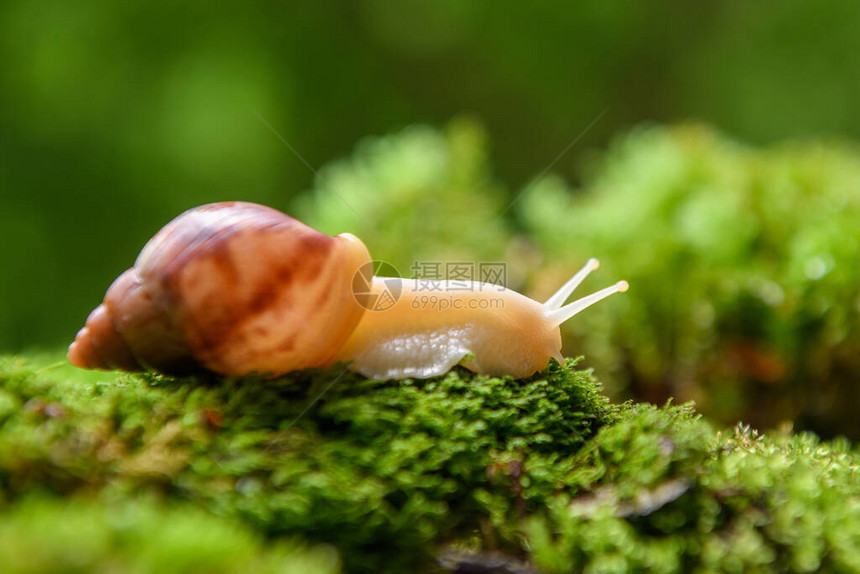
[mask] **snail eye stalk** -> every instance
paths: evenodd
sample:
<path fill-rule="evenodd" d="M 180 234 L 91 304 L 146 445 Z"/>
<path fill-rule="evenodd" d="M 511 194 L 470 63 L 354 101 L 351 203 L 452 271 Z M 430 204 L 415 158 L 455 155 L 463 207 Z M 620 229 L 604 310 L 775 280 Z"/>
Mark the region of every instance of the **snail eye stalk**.
<path fill-rule="evenodd" d="M 578 272 L 543 304 L 545 315 L 552 324 L 560 325 L 585 309 L 615 293 L 626 292 L 629 286 L 626 281 L 620 281 L 616 284 L 579 299 L 567 305 L 562 306 L 567 298 L 582 282 L 592 271 L 598 268 L 599 264 L 598 260 L 591 258 L 582 269 Z"/>
<path fill-rule="evenodd" d="M 592 257 L 580 271 L 579 271 L 569 280 L 554 294 L 544 303 L 544 307 L 549 311 L 559 309 L 576 288 L 581 284 L 591 271 L 596 270 L 599 266 L 599 261 Z"/>

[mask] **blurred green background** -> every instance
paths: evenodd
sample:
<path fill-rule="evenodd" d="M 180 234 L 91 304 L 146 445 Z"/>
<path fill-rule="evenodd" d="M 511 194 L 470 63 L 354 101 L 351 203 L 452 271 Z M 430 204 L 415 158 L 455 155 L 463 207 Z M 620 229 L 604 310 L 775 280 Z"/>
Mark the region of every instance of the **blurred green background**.
<path fill-rule="evenodd" d="M 627 277 L 631 293 L 567 328 L 567 354 L 585 353 L 613 394 L 660 401 L 669 396 L 696 399 L 713 417 L 775 425 L 787 419 L 823 433 L 860 436 L 860 428 L 845 405 L 856 405 L 858 382 L 857 215 L 860 175 L 854 142 L 860 135 L 860 4 L 853 2 L 616 2 L 317 2 L 291 6 L 253 1 L 237 7 L 206 3 L 5 1 L 0 12 L 0 352 L 58 348 L 68 343 L 108 286 L 158 228 L 187 207 L 228 198 L 260 202 L 291 212 L 329 232 L 352 231 L 366 239 L 374 256 L 408 266 L 410 261 L 467 258 L 509 261 L 509 286 L 543 295 L 591 255 L 605 263 L 592 285 Z M 333 195 L 332 188 L 349 200 L 366 224 Z"/>

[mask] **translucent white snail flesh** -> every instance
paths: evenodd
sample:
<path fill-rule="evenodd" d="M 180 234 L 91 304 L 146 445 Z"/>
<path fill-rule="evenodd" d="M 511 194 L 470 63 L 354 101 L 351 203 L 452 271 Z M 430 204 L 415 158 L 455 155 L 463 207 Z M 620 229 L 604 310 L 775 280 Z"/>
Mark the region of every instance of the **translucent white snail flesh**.
<path fill-rule="evenodd" d="M 274 209 L 241 201 L 206 205 L 187 211 L 168 224 L 147 243 L 132 268 L 121 274 L 108 290 L 103 303 L 92 312 L 69 349 L 68 360 L 78 367 L 134 371 L 149 370 L 180 374 L 204 369 L 225 375 L 280 374 L 303 368 L 327 366 L 337 361 L 348 361 L 351 369 L 371 378 L 427 378 L 442 374 L 459 364 L 477 373 L 523 377 L 545 368 L 551 357 L 562 361 L 560 324 L 606 296 L 628 290 L 623 281 L 567 305 L 563 302 L 598 263 L 593 259 L 544 304 L 499 286 L 479 283 L 453 285 L 442 281 L 434 305 L 427 305 L 429 293 L 411 281 L 373 276 L 369 294 L 353 290 L 353 278 L 373 267 L 366 247 L 350 233 L 329 237 Z M 367 310 L 369 301 L 384 294 L 392 281 L 400 281 L 401 295 L 384 311 Z"/>
<path fill-rule="evenodd" d="M 623 281 L 563 306 L 566 299 L 599 263 L 591 258 L 580 271 L 543 304 L 512 290 L 489 284 L 474 282 L 464 287 L 462 281 L 441 281 L 440 290 L 429 291 L 410 280 L 402 281 L 402 293 L 392 306 L 382 311 L 368 311 L 337 356 L 338 360 L 352 361 L 352 368 L 368 377 L 385 379 L 428 378 L 442 374 L 459 364 L 477 373 L 526 377 L 547 367 L 551 357 L 563 363 L 560 325 L 584 309 L 614 293 L 627 291 L 628 285 Z M 385 290 L 390 278 L 374 277 L 371 293 L 377 297 Z"/>

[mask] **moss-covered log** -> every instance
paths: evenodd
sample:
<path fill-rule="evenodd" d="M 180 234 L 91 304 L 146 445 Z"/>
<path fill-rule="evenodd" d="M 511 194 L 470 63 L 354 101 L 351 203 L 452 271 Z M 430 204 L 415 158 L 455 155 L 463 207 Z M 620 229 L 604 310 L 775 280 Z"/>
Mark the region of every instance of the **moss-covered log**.
<path fill-rule="evenodd" d="M 697 417 L 690 406 L 610 405 L 589 372 L 577 370 L 572 360 L 525 380 L 483 377 L 461 369 L 428 381 L 373 381 L 342 370 L 307 371 L 276 379 L 181 379 L 41 370 L 11 358 L 0 366 L 0 532 L 18 544 L 53 536 L 65 541 L 76 535 L 64 523 L 81 524 L 80 535 L 96 532 L 101 545 L 86 564 L 147 564 L 142 557 L 168 526 L 190 539 L 188 555 L 239 532 L 235 556 L 265 565 L 316 560 L 330 569 L 336 566 L 324 549 L 304 550 L 293 541 L 334 546 L 346 571 L 410 571 L 439 569 L 438 555 L 500 553 L 540 571 L 622 571 L 638 568 L 667 572 L 701 571 L 845 569 L 860 568 L 860 483 L 857 454 L 846 442 L 820 443 L 812 435 L 761 437 L 748 429 L 722 434 Z M 144 550 L 136 549 L 106 516 L 143 504 L 142 518 L 129 528 Z M 196 546 L 193 537 L 210 527 L 205 515 L 213 515 L 213 535 Z M 19 572 L 49 572 L 53 566 L 47 559 Z"/>

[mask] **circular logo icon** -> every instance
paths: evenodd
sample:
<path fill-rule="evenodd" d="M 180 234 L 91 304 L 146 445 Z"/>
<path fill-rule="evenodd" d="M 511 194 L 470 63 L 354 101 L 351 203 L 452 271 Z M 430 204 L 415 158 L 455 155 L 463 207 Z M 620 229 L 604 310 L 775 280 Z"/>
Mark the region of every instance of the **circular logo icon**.
<path fill-rule="evenodd" d="M 364 265 L 354 274 L 352 286 L 353 294 L 357 302 L 367 310 L 376 311 L 384 311 L 394 306 L 402 294 L 402 280 L 399 273 L 395 267 L 389 263 L 384 261 L 374 260 Z"/>

